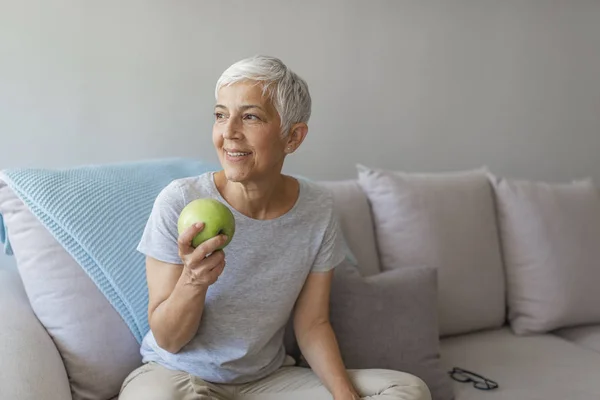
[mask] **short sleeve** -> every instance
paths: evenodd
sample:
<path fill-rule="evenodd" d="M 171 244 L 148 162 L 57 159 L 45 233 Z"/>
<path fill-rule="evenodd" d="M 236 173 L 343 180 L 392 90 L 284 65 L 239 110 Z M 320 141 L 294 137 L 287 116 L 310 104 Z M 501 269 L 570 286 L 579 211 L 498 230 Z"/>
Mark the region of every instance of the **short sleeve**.
<path fill-rule="evenodd" d="M 185 201 L 183 195 L 180 185 L 174 180 L 160 192 L 155 201 L 138 246 L 137 250 L 145 255 L 167 263 L 178 264 L 182 264 L 177 243 L 178 238 L 177 223 L 179 216 L 185 205 Z"/>
<path fill-rule="evenodd" d="M 311 269 L 311 272 L 326 272 L 334 268 L 343 261 L 346 255 L 346 248 L 338 219 L 335 214 L 332 212 L 319 250 L 314 263 Z"/>

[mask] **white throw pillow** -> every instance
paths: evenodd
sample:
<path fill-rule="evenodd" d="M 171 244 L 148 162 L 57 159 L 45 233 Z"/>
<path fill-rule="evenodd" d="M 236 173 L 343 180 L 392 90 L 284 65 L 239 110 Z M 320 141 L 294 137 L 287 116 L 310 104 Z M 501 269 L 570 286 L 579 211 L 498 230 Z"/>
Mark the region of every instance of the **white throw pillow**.
<path fill-rule="evenodd" d="M 502 179 L 491 176 L 497 198 L 499 223 L 506 269 L 509 318 L 513 331 L 518 334 L 541 333 L 555 329 L 583 324 L 600 323 L 600 291 L 598 287 L 600 280 L 600 196 L 592 181 L 588 180 L 562 184 Z"/>
<path fill-rule="evenodd" d="M 440 332 L 442 336 L 500 327 L 505 323 L 505 287 L 495 214 L 492 189 L 485 169 L 447 173 L 429 174 L 407 173 L 374 169 L 359 165 L 358 170 L 359 181 L 371 204 L 382 271 L 408 266 L 423 265 L 438 268 Z"/>
<path fill-rule="evenodd" d="M 5 183 L 0 178 L 0 212 L 3 216 L 20 275 L 32 308 L 54 342 L 63 359 L 71 387 L 73 399 L 105 400 L 116 396 L 125 377 L 142 362 L 138 343 L 126 324 L 76 261 L 65 250 Z"/>

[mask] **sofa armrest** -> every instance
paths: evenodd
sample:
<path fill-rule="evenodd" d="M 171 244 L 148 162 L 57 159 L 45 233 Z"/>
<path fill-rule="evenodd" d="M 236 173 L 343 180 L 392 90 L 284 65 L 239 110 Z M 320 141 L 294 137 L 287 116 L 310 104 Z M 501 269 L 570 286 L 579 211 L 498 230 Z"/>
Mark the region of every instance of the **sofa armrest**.
<path fill-rule="evenodd" d="M 30 305 L 17 270 L 11 267 L 0 268 L 0 386 L 3 399 L 22 400 L 36 400 L 40 399 L 55 400 L 72 400 L 68 378 L 61 357 L 52 340 L 35 315 Z"/>

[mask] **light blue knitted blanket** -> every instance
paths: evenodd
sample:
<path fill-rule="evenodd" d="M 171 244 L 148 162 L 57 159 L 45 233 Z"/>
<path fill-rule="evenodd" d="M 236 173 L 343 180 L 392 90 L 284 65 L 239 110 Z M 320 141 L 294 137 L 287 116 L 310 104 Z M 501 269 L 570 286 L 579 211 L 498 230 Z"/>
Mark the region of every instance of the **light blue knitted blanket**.
<path fill-rule="evenodd" d="M 163 188 L 175 179 L 215 170 L 218 166 L 197 160 L 176 158 L 101 165 L 91 165 L 65 169 L 6 169 L 1 176 L 31 211 L 81 266 L 122 317 L 140 343 L 149 328 L 147 318 L 147 306 L 148 298 L 144 257 L 136 249 L 156 197 Z M 11 254 L 9 235 L 3 224 L 0 215 L 0 240 L 4 243 L 6 254 Z"/>

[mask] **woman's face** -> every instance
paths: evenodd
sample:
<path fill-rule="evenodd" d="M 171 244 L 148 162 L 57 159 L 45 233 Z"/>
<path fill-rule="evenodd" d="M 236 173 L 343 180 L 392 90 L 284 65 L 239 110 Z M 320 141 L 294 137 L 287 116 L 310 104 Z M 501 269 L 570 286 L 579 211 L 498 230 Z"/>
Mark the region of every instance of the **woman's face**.
<path fill-rule="evenodd" d="M 287 140 L 281 134 L 280 118 L 277 111 L 268 98 L 262 96 L 262 86 L 253 82 L 242 82 L 223 87 L 218 92 L 217 103 L 215 107 L 215 120 L 213 128 L 213 142 L 225 174 L 230 181 L 239 182 L 267 179 L 272 176 L 277 176 L 281 171 L 286 152 Z"/>

